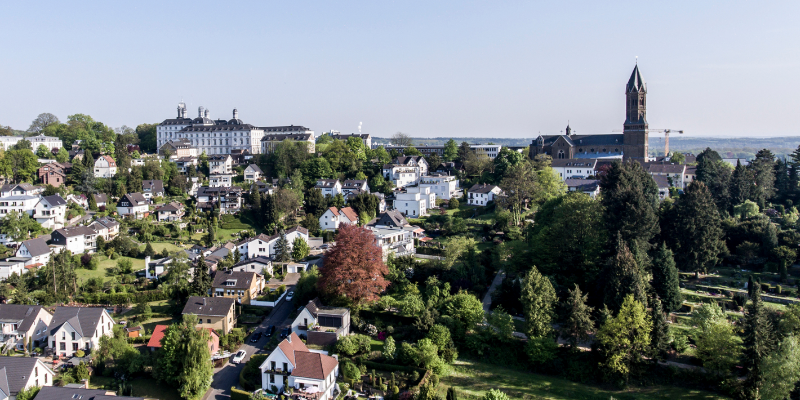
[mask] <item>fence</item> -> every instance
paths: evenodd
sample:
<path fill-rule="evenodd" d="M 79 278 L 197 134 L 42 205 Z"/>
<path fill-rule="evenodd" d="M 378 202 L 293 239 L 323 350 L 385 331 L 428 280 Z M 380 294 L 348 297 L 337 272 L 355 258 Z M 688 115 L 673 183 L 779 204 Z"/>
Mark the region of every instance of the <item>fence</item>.
<path fill-rule="evenodd" d="M 250 305 L 256 306 L 267 307 L 274 307 L 285 297 L 288 292 L 289 291 L 282 293 L 278 299 L 272 302 L 268 301 L 264 301 L 252 300 L 250 301 Z"/>

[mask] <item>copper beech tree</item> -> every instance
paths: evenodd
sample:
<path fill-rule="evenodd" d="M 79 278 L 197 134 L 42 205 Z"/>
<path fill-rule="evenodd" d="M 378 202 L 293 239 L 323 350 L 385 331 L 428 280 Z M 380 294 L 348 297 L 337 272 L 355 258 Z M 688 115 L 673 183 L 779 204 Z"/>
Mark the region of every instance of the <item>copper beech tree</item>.
<path fill-rule="evenodd" d="M 388 268 L 383 261 L 381 248 L 377 245 L 375 237 L 369 229 L 352 225 L 342 225 L 336 237 L 336 244 L 328 251 L 321 269 L 318 284 L 321 291 L 332 296 L 343 295 L 357 305 L 365 301 L 376 300 L 390 283 L 383 278 L 388 272 Z"/>

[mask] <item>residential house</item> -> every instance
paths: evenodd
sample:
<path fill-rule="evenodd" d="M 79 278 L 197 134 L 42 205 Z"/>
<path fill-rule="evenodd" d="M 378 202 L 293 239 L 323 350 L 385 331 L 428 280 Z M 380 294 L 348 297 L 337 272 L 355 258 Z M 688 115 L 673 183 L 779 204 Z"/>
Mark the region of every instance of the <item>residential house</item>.
<path fill-rule="evenodd" d="M 134 193 L 129 193 L 120 198 L 117 204 L 117 211 L 120 216 L 130 216 L 136 219 L 141 219 L 147 217 L 149 214 L 149 201 L 140 193 L 136 192 Z"/>
<path fill-rule="evenodd" d="M 209 175 L 224 174 L 233 174 L 232 157 L 228 154 L 217 154 L 208 157 L 209 169 Z"/>
<path fill-rule="evenodd" d="M 175 159 L 183 157 L 196 157 L 200 155 L 199 149 L 192 145 L 191 141 L 185 138 L 181 138 L 176 140 L 170 140 L 163 144 L 159 149 L 159 155 L 164 155 L 168 152 L 170 155 L 169 159 Z"/>
<path fill-rule="evenodd" d="M 431 192 L 430 187 L 414 186 L 416 187 L 406 187 L 406 192 L 400 192 L 395 195 L 394 208 L 402 213 L 406 216 L 418 217 L 428 215 L 427 209 L 435 206 L 435 194 Z"/>
<path fill-rule="evenodd" d="M 171 257 L 162 258 L 151 261 L 151 257 L 147 256 L 145 258 L 145 277 L 150 280 L 157 279 L 163 276 L 166 272 L 167 265 L 173 261 L 173 258 Z"/>
<path fill-rule="evenodd" d="M 462 196 L 462 194 L 458 179 L 454 176 L 441 174 L 434 174 L 421 177 L 419 183 L 419 187 L 424 188 L 429 188 L 436 198 L 450 201 L 451 198 L 458 198 Z"/>
<path fill-rule="evenodd" d="M 301 142 L 305 142 L 308 153 L 313 154 L 315 151 L 315 137 L 313 131 L 308 131 L 311 133 L 297 133 L 265 134 L 261 139 L 261 152 L 264 154 L 271 154 L 274 150 L 276 146 L 286 140 Z M 307 130 L 307 128 L 299 127 L 293 127 L 296 128 L 300 128 L 300 130 Z M 266 131 L 271 128 L 265 128 Z"/>
<path fill-rule="evenodd" d="M 89 206 L 88 198 L 83 194 L 71 194 L 66 197 L 67 204 L 73 203 L 76 204 L 86 210 L 88 210 Z"/>
<path fill-rule="evenodd" d="M 108 200 L 108 196 L 105 194 L 99 193 L 101 194 L 93 194 L 94 199 L 98 207 L 98 208 L 107 206 Z"/>
<path fill-rule="evenodd" d="M 30 344 L 36 347 L 47 343 L 48 335 L 48 328 L 52 319 L 52 315 L 41 306 L 37 305 L 5 304 L 0 304 L 0 324 L 2 331 L 0 334 L 0 344 L 12 347 L 18 350 L 22 350 Z"/>
<path fill-rule="evenodd" d="M 26 183 L 22 183 L 20 184 L 6 184 L 0 187 L 0 197 L 4 198 L 8 197 L 17 196 L 38 196 L 44 192 L 44 187 L 40 186 L 36 186 Z"/>
<path fill-rule="evenodd" d="M 374 220 L 369 222 L 368 226 L 372 226 L 380 228 L 386 227 L 393 228 L 401 228 L 410 226 L 410 225 L 404 216 L 400 211 L 396 210 L 389 210 L 378 215 Z"/>
<path fill-rule="evenodd" d="M 551 166 L 562 180 L 571 179 L 586 179 L 595 175 L 595 171 L 598 161 L 596 158 L 590 158 L 560 159 L 556 158 L 551 161 Z"/>
<path fill-rule="evenodd" d="M 16 212 L 20 218 L 22 213 L 26 213 L 30 216 L 32 216 L 35 210 L 35 205 L 39 202 L 40 196 L 38 195 L 18 195 L 14 196 L 0 198 L 0 219 L 12 212 Z"/>
<path fill-rule="evenodd" d="M 346 180 L 342 182 L 341 189 L 344 196 L 348 195 L 355 192 L 369 192 L 370 190 L 367 180 Z"/>
<path fill-rule="evenodd" d="M 475 184 L 467 191 L 468 205 L 485 206 L 496 198 L 495 197 L 502 193 L 502 191 L 499 186 L 488 184 Z"/>
<path fill-rule="evenodd" d="M 426 160 L 421 156 L 404 156 L 393 159 L 392 163 L 384 165 L 382 169 L 382 174 L 384 178 L 393 182 L 397 188 L 402 188 L 409 185 L 416 184 L 422 176 L 428 175 L 428 165 Z"/>
<path fill-rule="evenodd" d="M 233 180 L 236 175 L 232 173 L 227 174 L 214 174 L 209 176 L 209 186 L 214 188 L 217 187 L 229 187 L 233 186 Z"/>
<path fill-rule="evenodd" d="M 94 176 L 97 178 L 110 178 L 115 176 L 117 172 L 117 165 L 114 159 L 107 155 L 102 155 L 95 161 L 94 168 Z"/>
<path fill-rule="evenodd" d="M 227 335 L 234 328 L 236 323 L 235 306 L 235 299 L 227 297 L 206 297 L 190 296 L 181 314 L 192 314 L 198 316 L 198 327 L 205 328 L 210 328 Z"/>
<path fill-rule="evenodd" d="M 654 179 L 658 188 L 659 198 L 661 200 L 663 200 L 670 196 L 670 187 L 680 187 L 676 185 L 669 182 L 669 177 L 662 175 L 653 175 L 653 179 Z"/>
<path fill-rule="evenodd" d="M 178 202 L 171 202 L 156 209 L 157 218 L 159 222 L 167 221 L 168 222 L 180 221 L 185 213 L 183 204 Z"/>
<path fill-rule="evenodd" d="M 204 187 L 199 188 L 196 195 L 198 210 L 207 211 L 211 210 L 214 206 L 219 207 L 221 214 L 231 214 L 239 211 L 242 204 L 242 189 L 236 186 L 230 187 Z"/>
<path fill-rule="evenodd" d="M 243 272 L 230 270 L 228 271 L 216 271 L 212 285 L 212 291 L 215 297 L 226 297 L 235 299 L 240 304 L 250 304 L 251 300 L 255 299 L 262 290 L 265 284 L 264 277 L 254 272 Z"/>
<path fill-rule="evenodd" d="M 350 309 L 342 307 L 330 307 L 324 306 L 318 298 L 309 301 L 299 312 L 291 325 L 292 332 L 307 338 L 308 343 L 322 345 L 326 345 L 336 341 L 340 337 L 349 335 L 350 331 Z"/>
<path fill-rule="evenodd" d="M 40 201 L 35 205 L 33 217 L 45 228 L 52 229 L 57 229 L 63 227 L 65 223 L 65 219 L 67 208 L 67 202 L 58 194 L 54 195 L 41 197 Z"/>
<path fill-rule="evenodd" d="M 148 342 L 147 346 L 152 352 L 162 347 L 161 342 L 165 335 L 165 332 L 169 326 L 167 325 L 156 325 Z M 209 350 L 212 355 L 216 354 L 220 349 L 220 338 L 213 328 L 198 328 L 196 329 L 206 329 L 210 336 L 208 343 Z"/>
<path fill-rule="evenodd" d="M 58 188 L 66 182 L 66 177 L 70 170 L 73 164 L 65 162 L 65 163 L 52 162 L 39 168 L 38 173 L 39 180 L 46 185 L 51 185 Z"/>
<path fill-rule="evenodd" d="M 248 164 L 249 161 L 252 160 L 254 156 L 249 149 L 232 149 L 230 153 L 233 160 L 233 165 L 235 166 Z"/>
<path fill-rule="evenodd" d="M 269 258 L 262 256 L 256 256 L 258 257 L 246 259 L 235 264 L 232 268 L 233 271 L 246 272 L 253 272 L 266 277 L 267 275 L 272 276 L 273 274 L 272 262 Z"/>
<path fill-rule="evenodd" d="M 72 254 L 81 254 L 85 252 L 94 252 L 97 247 L 96 241 L 98 233 L 92 226 L 75 226 L 55 230 L 51 235 L 51 241 L 53 246 L 58 249 L 64 248 L 72 252 Z"/>
<path fill-rule="evenodd" d="M 249 182 L 253 182 L 258 180 L 262 178 L 264 174 L 262 170 L 255 164 L 250 164 L 244 171 L 244 181 Z"/>
<path fill-rule="evenodd" d="M 8 399 L 16 399 L 17 394 L 21 391 L 33 387 L 48 387 L 52 387 L 55 374 L 40 358 L 34 357 L 24 357 L 0 356 L 0 392 L 1 390 L 0 399 L 4 396 Z"/>
<path fill-rule="evenodd" d="M 162 180 L 145 180 L 141 182 L 143 187 L 142 191 L 142 195 L 148 200 L 154 197 L 163 197 L 165 193 Z"/>
<path fill-rule="evenodd" d="M 339 210 L 334 207 L 331 207 L 321 215 L 319 219 L 320 229 L 326 231 L 333 231 L 338 230 L 341 224 L 345 224 L 349 225 L 354 224 L 358 224 L 358 216 L 354 209 L 350 207 L 345 207 Z"/>
<path fill-rule="evenodd" d="M 436 167 L 435 172 L 445 174 L 445 175 L 456 176 L 460 174 L 466 172 L 463 163 L 459 162 L 442 162 Z"/>
<path fill-rule="evenodd" d="M 270 238 L 266 235 L 260 234 L 255 237 L 247 238 L 236 244 L 243 260 L 251 259 L 270 256 L 269 249 L 269 244 Z"/>
<path fill-rule="evenodd" d="M 342 186 L 338 179 L 319 179 L 316 183 L 315 188 L 321 190 L 323 197 L 329 196 L 334 197 L 342 192 Z"/>
<path fill-rule="evenodd" d="M 308 230 L 300 226 L 296 226 L 284 231 L 290 249 L 292 249 L 295 239 L 299 237 L 307 243 L 308 243 L 309 239 Z M 275 255 L 275 246 L 277 242 L 280 237 L 280 234 L 276 234 L 268 237 L 269 249 L 269 255 Z"/>
<path fill-rule="evenodd" d="M 23 241 L 18 248 L 15 254 L 16 257 L 24 258 L 28 260 L 24 263 L 27 266 L 39 264 L 43 265 L 48 263 L 50 259 L 51 250 L 42 236 L 37 238 Z"/>
<path fill-rule="evenodd" d="M 376 239 L 376 244 L 381 247 L 384 260 L 388 257 L 389 254 L 393 254 L 397 257 L 407 255 L 412 255 L 416 253 L 414 241 L 414 231 L 411 229 L 401 228 L 383 227 L 369 226 L 369 227 Z"/>
<path fill-rule="evenodd" d="M 28 271 L 25 269 L 25 262 L 29 259 L 15 257 L 12 257 L 0 260 L 0 280 L 4 281 L 10 277 L 11 275 L 16 273 L 19 276 L 21 276 Z"/>
<path fill-rule="evenodd" d="M 186 174 L 190 170 L 195 170 L 199 162 L 198 157 L 180 157 L 175 160 L 176 165 L 180 173 Z"/>
<path fill-rule="evenodd" d="M 659 163 L 655 162 L 653 163 L 647 163 L 645 167 L 648 173 L 652 176 L 663 176 L 668 183 L 671 179 L 671 186 L 672 186 L 682 189 L 687 186 L 686 179 L 685 179 L 687 167 L 685 164 L 665 163 L 667 162 Z"/>
<path fill-rule="evenodd" d="M 116 400 L 147 400 L 143 397 L 121 396 L 117 396 L 116 392 L 105 389 L 91 389 L 84 387 L 76 387 L 77 384 L 68 385 L 66 386 L 49 386 L 42 388 L 36 396 L 34 400 Z"/>
<path fill-rule="evenodd" d="M 310 351 L 296 333 L 292 333 L 281 342 L 264 361 L 259 368 L 261 372 L 262 382 L 262 389 L 278 393 L 285 391 L 284 382 L 286 376 L 287 385 L 301 392 L 306 391 L 315 400 L 328 400 L 334 398 L 337 394 L 336 378 L 338 374 L 338 360 L 320 351 Z"/>
<path fill-rule="evenodd" d="M 588 195 L 592 198 L 596 198 L 600 191 L 599 180 L 578 179 L 568 178 L 563 181 L 567 187 L 568 191 L 577 191 L 582 192 Z"/>
<path fill-rule="evenodd" d="M 111 217 L 107 216 L 98 219 L 90 224 L 89 226 L 95 230 L 98 234 L 98 236 L 102 236 L 105 241 L 109 241 L 115 238 L 119 233 L 120 223 Z"/>
<path fill-rule="evenodd" d="M 99 307 L 56 307 L 52 320 L 48 328 L 49 332 L 49 345 L 58 356 L 71 357 L 79 350 L 91 350 L 99 348 L 99 341 L 102 336 L 113 336 L 114 320 L 105 308 Z"/>

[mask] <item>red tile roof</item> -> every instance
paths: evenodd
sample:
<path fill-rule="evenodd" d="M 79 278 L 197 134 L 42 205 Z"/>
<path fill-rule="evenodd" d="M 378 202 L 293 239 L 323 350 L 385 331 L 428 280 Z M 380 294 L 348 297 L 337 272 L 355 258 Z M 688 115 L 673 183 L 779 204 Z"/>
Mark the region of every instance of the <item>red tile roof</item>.
<path fill-rule="evenodd" d="M 32 265 L 25 266 L 25 269 L 34 269 L 42 266 L 44 264 L 40 263 L 36 263 L 34 264 L 30 264 Z"/>
<path fill-rule="evenodd" d="M 297 351 L 295 354 L 296 365 L 291 374 L 292 376 L 323 380 L 337 367 L 338 361 L 332 357 L 318 353 Z"/>
<path fill-rule="evenodd" d="M 290 362 L 293 367 L 297 367 L 295 356 L 296 352 L 308 352 L 309 350 L 297 335 L 294 331 L 288 338 L 280 342 L 278 346 Z"/>
<path fill-rule="evenodd" d="M 158 348 L 162 347 L 161 341 L 165 335 L 165 331 L 168 327 L 168 325 L 156 325 L 149 341 L 147 345 L 149 347 L 158 347 Z"/>
<path fill-rule="evenodd" d="M 358 215 L 353 208 L 349 207 L 345 207 L 340 210 L 340 212 L 344 214 L 351 222 L 354 222 L 358 220 Z"/>

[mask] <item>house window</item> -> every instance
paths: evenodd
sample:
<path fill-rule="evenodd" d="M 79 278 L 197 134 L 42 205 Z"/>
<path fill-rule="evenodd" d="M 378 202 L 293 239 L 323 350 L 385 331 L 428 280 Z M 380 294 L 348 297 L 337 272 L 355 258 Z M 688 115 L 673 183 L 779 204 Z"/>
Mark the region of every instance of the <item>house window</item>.
<path fill-rule="evenodd" d="M 77 351 L 78 349 L 78 343 L 73 343 L 72 345 L 72 349 L 73 351 Z"/>
<path fill-rule="evenodd" d="M 61 351 L 65 351 L 66 349 L 66 347 L 65 342 L 60 342 L 59 345 L 59 347 Z"/>
<path fill-rule="evenodd" d="M 76 340 L 76 336 L 75 332 L 71 332 L 71 338 L 72 340 Z"/>
<path fill-rule="evenodd" d="M 288 364 L 284 362 L 282 366 L 283 366 L 283 371 L 288 371 Z"/>
<path fill-rule="evenodd" d="M 210 324 L 211 322 L 211 320 L 209 319 L 207 319 L 207 323 Z"/>
<path fill-rule="evenodd" d="M 275 383 L 275 376 L 272 374 L 268 375 L 270 376 L 269 381 L 271 383 Z"/>

